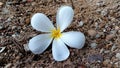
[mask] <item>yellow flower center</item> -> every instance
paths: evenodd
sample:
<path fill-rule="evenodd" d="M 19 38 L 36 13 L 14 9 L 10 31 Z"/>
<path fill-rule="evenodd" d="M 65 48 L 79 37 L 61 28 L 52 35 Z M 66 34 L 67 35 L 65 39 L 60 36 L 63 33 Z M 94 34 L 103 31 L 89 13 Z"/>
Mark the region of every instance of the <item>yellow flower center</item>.
<path fill-rule="evenodd" d="M 60 38 L 62 34 L 61 35 L 60 29 L 55 30 L 57 29 L 55 29 L 53 30 L 52 31 L 51 37 L 56 38 L 54 39 Z"/>

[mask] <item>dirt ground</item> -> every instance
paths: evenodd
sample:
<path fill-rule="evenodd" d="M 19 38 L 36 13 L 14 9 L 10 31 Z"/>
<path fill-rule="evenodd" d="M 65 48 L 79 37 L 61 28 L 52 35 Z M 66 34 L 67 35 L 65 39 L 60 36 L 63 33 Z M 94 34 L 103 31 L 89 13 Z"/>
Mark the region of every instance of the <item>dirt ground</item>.
<path fill-rule="evenodd" d="M 1 52 L 0 53 L 0 68 L 120 68 L 120 0 L 0 0 L 0 50 L 2 50 L 2 46 L 6 48 Z M 69 48 L 71 54 L 67 60 L 61 62 L 57 62 L 53 59 L 51 50 L 51 46 L 43 53 L 39 55 L 35 55 L 26 49 L 26 47 L 30 39 L 35 36 L 39 34 L 41 34 L 41 32 L 35 30 L 31 27 L 30 22 L 32 15 L 38 12 L 46 14 L 55 25 L 56 19 L 56 13 L 58 8 L 63 5 L 67 5 L 71 6 L 74 10 L 75 14 L 74 17 L 73 22 L 65 31 L 73 30 L 76 31 L 80 31 L 84 33 L 86 38 L 86 40 L 84 48 L 78 50 L 78 49 Z"/>

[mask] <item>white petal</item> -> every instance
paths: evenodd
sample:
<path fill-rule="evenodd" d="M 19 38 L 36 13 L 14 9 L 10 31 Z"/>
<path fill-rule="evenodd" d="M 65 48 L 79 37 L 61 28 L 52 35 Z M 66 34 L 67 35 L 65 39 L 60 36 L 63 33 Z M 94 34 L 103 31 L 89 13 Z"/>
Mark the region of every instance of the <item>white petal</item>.
<path fill-rule="evenodd" d="M 47 48 L 50 44 L 52 40 L 52 38 L 50 38 L 50 34 L 40 34 L 42 35 L 38 35 L 34 37 L 30 40 L 28 45 L 30 50 L 35 54 L 40 54 L 47 49 Z"/>
<path fill-rule="evenodd" d="M 66 28 L 69 26 L 73 19 L 74 13 L 73 9 L 71 7 L 67 6 L 63 6 L 61 7 L 60 7 L 57 13 L 57 19 L 56 17 L 57 21 L 56 19 L 57 23 L 57 28 L 60 28 L 61 30 L 61 32 Z"/>
<path fill-rule="evenodd" d="M 83 47 L 85 43 L 85 38 L 84 34 L 80 32 L 71 31 L 69 32 L 63 33 L 61 37 L 62 40 L 69 46 L 74 48 L 78 48 L 79 49 Z"/>
<path fill-rule="evenodd" d="M 69 57 L 69 53 L 70 54 L 68 49 L 66 45 L 65 45 L 63 41 L 60 40 L 62 39 L 54 39 L 53 42 L 52 46 L 52 50 L 53 58 L 57 61 L 61 61 L 65 60 Z"/>
<path fill-rule="evenodd" d="M 41 13 L 36 13 L 36 15 L 35 13 L 31 19 L 31 24 L 33 28 L 39 31 L 45 32 L 49 32 L 53 29 L 55 29 L 53 25 L 47 16 Z"/>

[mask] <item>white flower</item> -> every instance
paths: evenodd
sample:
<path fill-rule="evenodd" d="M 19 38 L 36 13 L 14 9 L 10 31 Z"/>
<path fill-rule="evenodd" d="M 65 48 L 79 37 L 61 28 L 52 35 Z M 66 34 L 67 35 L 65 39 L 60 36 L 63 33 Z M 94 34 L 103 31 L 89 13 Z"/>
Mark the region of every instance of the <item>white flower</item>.
<path fill-rule="evenodd" d="M 56 29 L 46 15 L 42 14 L 43 13 L 38 13 L 34 14 L 31 20 L 31 24 L 33 28 L 39 31 L 46 32 L 46 34 L 41 34 L 34 37 L 29 41 L 29 45 L 28 45 L 30 50 L 35 54 L 40 54 L 42 53 L 47 49 L 51 42 L 52 42 L 52 52 L 53 58 L 57 61 L 62 61 L 67 59 L 70 54 L 70 53 L 66 45 L 68 45 L 68 46 L 73 48 L 77 48 L 79 49 L 83 47 L 85 42 L 85 37 L 83 33 L 74 31 L 67 32 L 63 32 L 70 24 L 72 22 L 74 14 L 74 12 L 72 8 L 68 6 L 63 6 L 60 8 L 59 9 L 57 13 L 56 19 L 57 23 L 57 24 L 56 28 L 57 27 Z"/>

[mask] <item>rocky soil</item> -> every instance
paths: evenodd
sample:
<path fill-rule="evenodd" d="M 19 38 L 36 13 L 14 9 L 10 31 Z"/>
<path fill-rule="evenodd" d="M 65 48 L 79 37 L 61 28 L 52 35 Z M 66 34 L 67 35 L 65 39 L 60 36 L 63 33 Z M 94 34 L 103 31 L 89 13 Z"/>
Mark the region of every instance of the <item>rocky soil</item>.
<path fill-rule="evenodd" d="M 31 68 L 80 68 L 120 68 L 120 0 L 0 0 L 0 68 Z M 51 47 L 50 47 L 43 53 L 39 55 L 35 55 L 28 50 L 27 47 L 29 40 L 33 37 L 39 34 L 41 34 L 41 32 L 35 30 L 31 27 L 30 22 L 32 15 L 38 12 L 46 14 L 54 23 L 55 25 L 56 19 L 56 13 L 58 8 L 63 5 L 67 5 L 71 6 L 74 10 L 75 14 L 74 16 L 73 23 L 65 30 L 67 31 L 72 30 L 76 31 L 80 31 L 84 33 L 86 37 L 86 42 L 84 48 L 80 49 L 81 50 L 70 48 L 69 49 L 71 53 L 68 59 L 64 61 L 60 62 L 57 62 L 53 59 L 51 51 Z"/>

